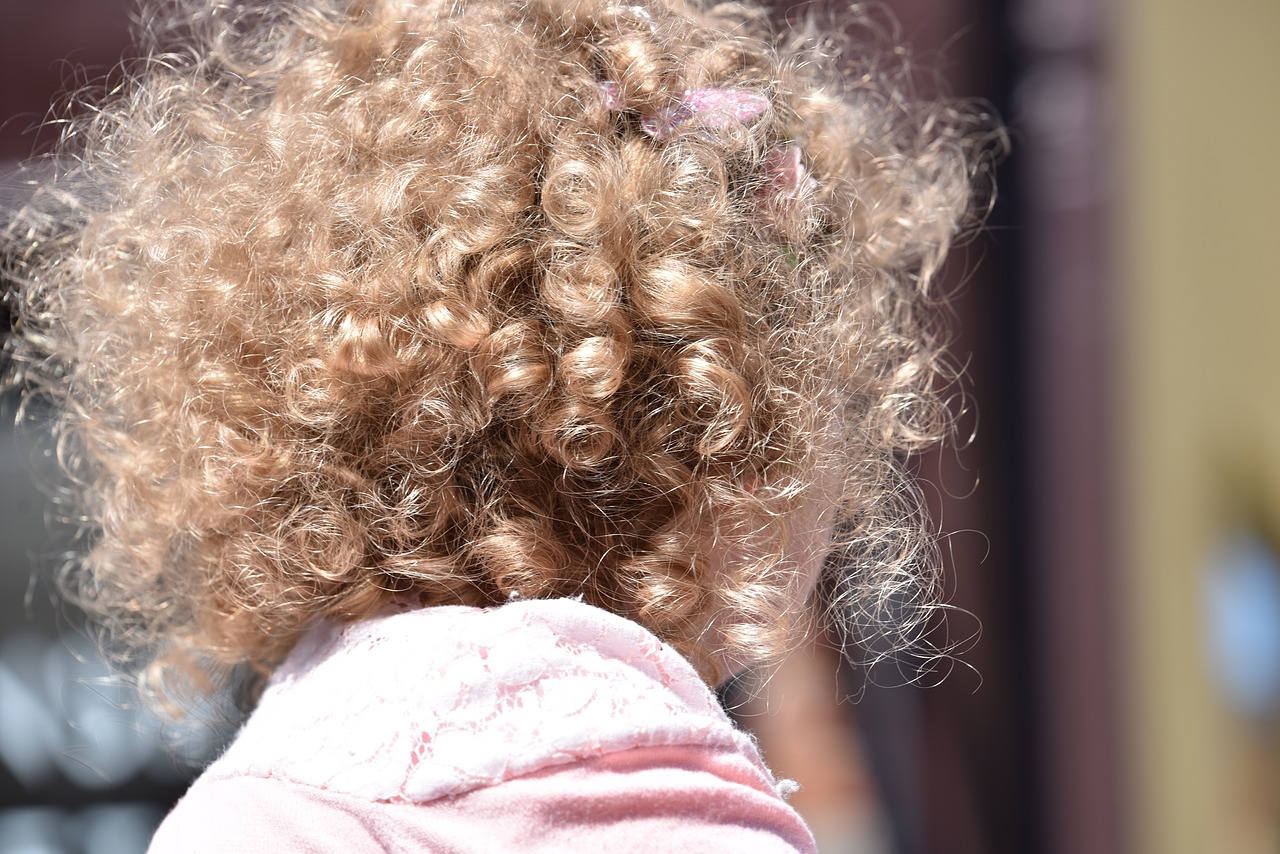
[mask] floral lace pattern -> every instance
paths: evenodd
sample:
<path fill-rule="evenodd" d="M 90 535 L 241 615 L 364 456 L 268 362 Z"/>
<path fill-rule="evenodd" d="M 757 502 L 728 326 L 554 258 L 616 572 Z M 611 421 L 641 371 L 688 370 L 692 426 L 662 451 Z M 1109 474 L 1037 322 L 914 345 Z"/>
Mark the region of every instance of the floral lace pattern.
<path fill-rule="evenodd" d="M 689 662 L 635 623 L 575 600 L 516 601 L 497 608 L 438 607 L 402 611 L 348 626 L 323 625 L 309 634 L 275 673 L 256 710 L 228 750 L 196 784 L 239 776 L 274 777 L 378 801 L 421 803 L 495 784 L 547 768 L 638 747 L 683 746 L 721 749 L 746 755 L 773 781 L 750 737 L 734 727 Z"/>

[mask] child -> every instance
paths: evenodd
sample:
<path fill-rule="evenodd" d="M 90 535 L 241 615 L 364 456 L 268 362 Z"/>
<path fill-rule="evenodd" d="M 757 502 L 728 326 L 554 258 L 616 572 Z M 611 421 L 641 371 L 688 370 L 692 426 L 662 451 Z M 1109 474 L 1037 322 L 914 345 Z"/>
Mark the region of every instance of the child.
<path fill-rule="evenodd" d="M 930 280 L 968 212 L 971 175 L 982 156 L 975 118 L 952 106 L 913 104 L 897 69 L 815 30 L 778 40 L 757 7 L 669 0 L 309 0 L 244 4 L 183 0 L 148 18 L 151 56 L 106 102 L 68 126 L 56 175 L 8 225 L 5 244 L 19 285 L 12 357 L 23 382 L 60 404 L 59 446 L 90 533 L 84 561 L 64 580 L 150 696 L 175 706 L 250 673 L 260 685 L 244 728 L 157 831 L 153 851 L 330 850 L 812 850 L 812 839 L 746 736 L 731 725 L 706 687 L 748 664 L 773 661 L 806 629 L 805 604 L 828 552 L 840 618 L 910 632 L 932 596 L 929 539 L 899 456 L 936 442 L 947 424 L 937 393 L 938 347 L 925 324 Z"/>

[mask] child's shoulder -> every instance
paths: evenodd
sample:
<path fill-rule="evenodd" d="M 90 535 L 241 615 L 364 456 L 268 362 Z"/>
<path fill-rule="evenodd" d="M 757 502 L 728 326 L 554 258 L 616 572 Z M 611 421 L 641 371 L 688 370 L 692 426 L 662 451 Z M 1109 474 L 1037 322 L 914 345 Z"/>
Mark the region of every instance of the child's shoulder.
<path fill-rule="evenodd" d="M 465 793 L 560 766 L 648 746 L 731 752 L 747 757 L 772 784 L 751 740 L 733 726 L 691 664 L 645 629 L 631 621 L 573 599 L 516 601 L 496 608 L 438 607 L 400 611 L 346 626 L 320 625 L 276 672 L 259 705 L 227 752 L 206 773 L 195 787 L 237 777 L 275 778 L 336 793 L 379 801 L 421 803 Z"/>

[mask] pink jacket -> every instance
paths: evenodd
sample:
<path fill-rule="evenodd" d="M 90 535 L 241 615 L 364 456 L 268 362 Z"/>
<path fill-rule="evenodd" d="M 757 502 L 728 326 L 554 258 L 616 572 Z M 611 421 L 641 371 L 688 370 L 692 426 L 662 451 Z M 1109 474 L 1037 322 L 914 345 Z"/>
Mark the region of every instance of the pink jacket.
<path fill-rule="evenodd" d="M 733 726 L 690 664 L 635 623 L 574 600 L 516 601 L 494 609 L 448 607 L 408 610 L 345 627 L 326 626 L 311 633 L 274 675 L 258 707 L 225 754 L 208 768 L 157 830 L 150 852 L 458 852 L 814 852 L 814 838 L 778 792 L 789 784 L 775 781 L 750 737 Z"/>

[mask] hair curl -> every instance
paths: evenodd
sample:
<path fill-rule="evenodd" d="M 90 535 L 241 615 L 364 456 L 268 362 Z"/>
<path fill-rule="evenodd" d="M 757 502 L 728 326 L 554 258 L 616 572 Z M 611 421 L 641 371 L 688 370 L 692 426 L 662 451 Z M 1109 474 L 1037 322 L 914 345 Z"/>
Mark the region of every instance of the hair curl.
<path fill-rule="evenodd" d="M 939 440 L 949 420 L 939 398 L 939 344 L 927 321 L 930 279 L 969 213 L 971 180 L 986 156 L 981 119 L 958 105 L 914 103 L 901 66 L 881 66 L 881 52 L 808 29 L 780 40 L 759 8 L 670 0 L 314 0 L 230 6 L 218 0 L 182 0 L 148 18 L 149 55 L 107 101 L 70 124 L 57 157 L 61 173 L 9 220 L 4 239 L 17 281 L 17 333 L 8 345 L 21 379 L 59 403 L 58 438 L 92 534 L 66 585 L 146 673 L 171 685 L 216 682 L 241 664 L 267 673 L 316 619 L 360 620 L 400 594 L 430 604 L 494 605 L 513 597 L 574 596 L 636 620 L 713 671 L 720 657 L 752 661 L 778 654 L 801 614 L 783 535 L 759 537 L 764 519 L 779 528 L 824 480 L 837 482 L 846 602 L 873 616 L 932 584 L 931 539 L 899 457 Z M 721 128 L 690 120 L 658 139 L 641 127 L 692 88 L 715 86 L 762 94 L 769 106 L 760 119 Z M 778 193 L 771 165 L 785 145 L 799 145 L 812 182 Z M 741 558 L 712 572 L 715 542 Z M 626 108 L 607 107 L 600 84 L 612 83 Z"/>

